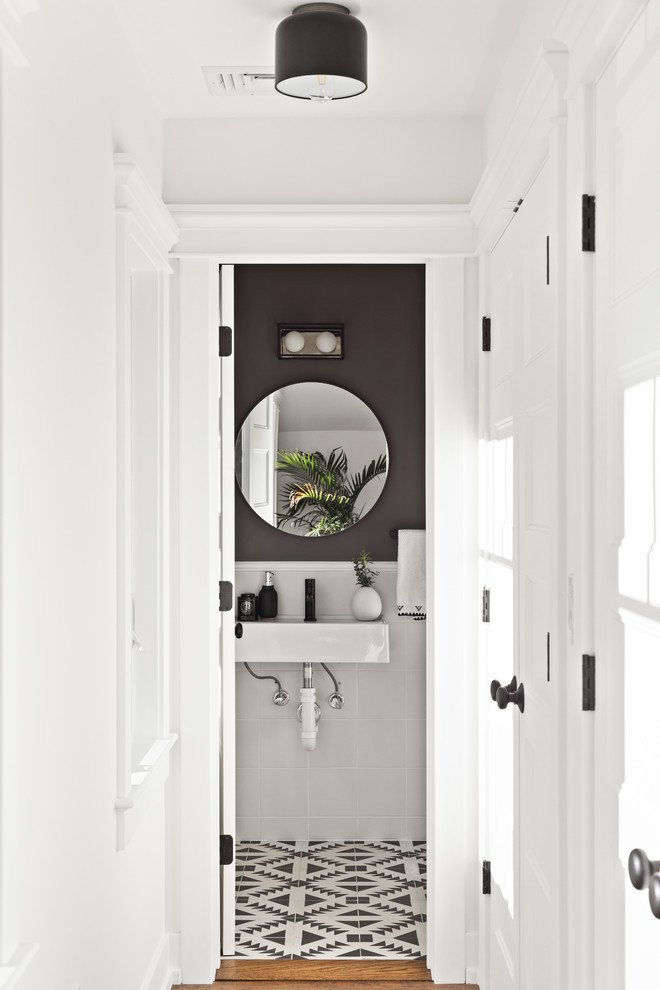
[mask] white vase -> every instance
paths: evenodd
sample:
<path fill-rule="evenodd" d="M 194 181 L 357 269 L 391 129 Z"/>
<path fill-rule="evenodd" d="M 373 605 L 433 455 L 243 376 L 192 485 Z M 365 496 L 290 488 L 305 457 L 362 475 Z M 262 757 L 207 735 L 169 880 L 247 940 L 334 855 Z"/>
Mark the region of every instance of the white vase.
<path fill-rule="evenodd" d="M 355 618 L 361 621 L 372 621 L 378 619 L 382 613 L 382 602 L 379 594 L 374 587 L 359 586 L 354 593 L 352 600 L 352 611 Z"/>

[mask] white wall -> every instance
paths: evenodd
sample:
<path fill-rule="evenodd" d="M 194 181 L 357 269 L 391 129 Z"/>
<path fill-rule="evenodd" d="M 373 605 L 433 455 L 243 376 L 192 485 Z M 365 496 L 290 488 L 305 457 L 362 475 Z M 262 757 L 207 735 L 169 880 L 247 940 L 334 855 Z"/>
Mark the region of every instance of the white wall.
<path fill-rule="evenodd" d="M 420 118 L 356 119 L 335 120 L 325 117 L 319 120 L 215 119 L 169 120 L 165 125 L 164 196 L 167 203 L 290 204 L 316 203 L 367 204 L 461 204 L 469 201 L 483 169 L 481 120 L 471 118 L 435 120 Z"/>
<path fill-rule="evenodd" d="M 20 988 L 157 990 L 167 981 L 168 944 L 164 931 L 164 813 L 162 788 L 147 797 L 143 824 L 124 851 L 116 852 L 115 798 L 117 793 L 116 704 L 116 380 L 114 150 L 133 153 L 155 190 L 160 190 L 161 123 L 116 23 L 112 4 L 99 0 L 48 0 L 21 27 L 21 44 L 31 67 L 5 68 L 2 95 L 2 405 L 3 683 L 5 704 L 17 712 L 5 753 L 9 784 L 3 796 L 3 840 L 10 868 L 4 878 L 3 950 L 5 962 L 19 943 L 38 943 L 40 949 L 19 982 Z"/>
<path fill-rule="evenodd" d="M 316 749 L 309 753 L 302 749 L 297 712 L 303 665 L 254 664 L 255 673 L 276 675 L 292 696 L 288 706 L 280 709 L 271 702 L 276 684 L 254 679 L 241 664 L 236 669 L 237 757 L 237 839 L 242 840 L 422 839 L 426 837 L 425 771 L 426 723 L 426 622 L 397 616 L 395 563 L 374 563 L 379 573 L 373 584 L 383 600 L 383 614 L 389 625 L 390 662 L 386 665 L 330 664 L 345 699 L 345 707 L 335 711 L 326 703 L 334 685 L 320 665 L 314 665 L 314 684 L 321 709 Z M 350 601 L 356 586 L 352 564 L 273 564 L 279 615 L 304 615 L 304 579 L 312 576 L 316 581 L 317 616 L 350 615 Z M 247 591 L 258 592 L 263 582 L 263 570 L 256 564 L 238 563 L 236 581 L 237 594 Z"/>

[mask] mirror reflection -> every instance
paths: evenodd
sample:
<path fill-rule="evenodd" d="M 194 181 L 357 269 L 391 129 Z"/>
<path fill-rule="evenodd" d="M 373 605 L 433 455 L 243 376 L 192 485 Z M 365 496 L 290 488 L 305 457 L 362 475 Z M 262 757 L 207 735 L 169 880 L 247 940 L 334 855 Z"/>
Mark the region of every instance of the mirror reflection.
<path fill-rule="evenodd" d="M 252 509 L 265 521 L 285 532 L 301 536 L 325 536 L 345 530 L 365 516 L 381 494 L 387 473 L 388 459 L 386 438 L 377 418 L 364 402 L 345 389 L 319 382 L 306 382 L 283 387 L 265 398 L 250 412 L 239 433 L 236 446 L 236 477 L 241 492 Z"/>

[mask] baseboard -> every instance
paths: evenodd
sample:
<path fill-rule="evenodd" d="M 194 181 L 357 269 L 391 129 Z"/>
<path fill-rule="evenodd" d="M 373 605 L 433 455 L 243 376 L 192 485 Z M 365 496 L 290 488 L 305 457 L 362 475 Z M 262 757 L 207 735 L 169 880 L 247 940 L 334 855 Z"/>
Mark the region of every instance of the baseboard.
<path fill-rule="evenodd" d="M 181 948 L 181 934 L 169 934 L 169 957 L 171 985 L 178 985 L 182 983 Z"/>
<path fill-rule="evenodd" d="M 7 962 L 3 963 L 0 960 L 0 987 L 4 990 L 10 990 L 17 985 L 20 978 L 24 975 L 30 964 L 37 954 L 39 950 L 39 943 L 21 943 Z"/>
<path fill-rule="evenodd" d="M 172 987 L 181 983 L 181 970 L 179 962 L 179 935 L 163 934 L 153 955 L 146 974 L 140 986 L 140 990 L 171 990 Z"/>
<path fill-rule="evenodd" d="M 479 984 L 479 934 L 476 932 L 466 932 L 466 984 Z"/>

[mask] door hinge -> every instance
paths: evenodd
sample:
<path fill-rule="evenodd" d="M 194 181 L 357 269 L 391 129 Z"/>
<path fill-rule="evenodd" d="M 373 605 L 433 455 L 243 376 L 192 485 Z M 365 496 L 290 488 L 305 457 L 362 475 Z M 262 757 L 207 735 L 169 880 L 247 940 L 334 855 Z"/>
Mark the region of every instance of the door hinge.
<path fill-rule="evenodd" d="M 220 835 L 219 840 L 219 866 L 225 866 L 233 864 L 234 854 L 234 843 L 233 836 L 229 835 Z"/>
<path fill-rule="evenodd" d="M 219 581 L 219 611 L 224 612 L 231 611 L 233 607 L 233 586 L 231 581 Z"/>
<path fill-rule="evenodd" d="M 595 196 L 586 194 L 582 195 L 582 251 L 595 252 Z"/>
<path fill-rule="evenodd" d="M 490 861 L 483 861 L 482 866 L 482 893 L 485 895 L 491 895 L 491 865 Z"/>
<path fill-rule="evenodd" d="M 232 353 L 232 337 L 233 335 L 232 328 L 228 326 L 219 326 L 219 357 L 229 357 Z"/>
<path fill-rule="evenodd" d="M 582 711 L 595 711 L 595 655 L 582 655 Z"/>
<path fill-rule="evenodd" d="M 490 352 L 491 348 L 491 317 L 482 317 L 482 352 Z"/>
<path fill-rule="evenodd" d="M 490 623 L 490 590 L 484 587 L 482 593 L 482 622 L 486 623 Z"/>

